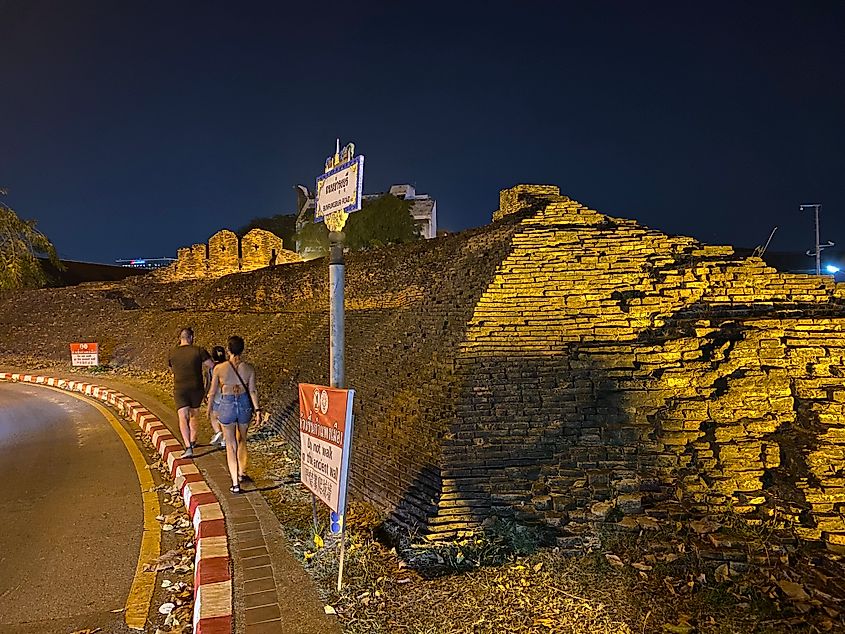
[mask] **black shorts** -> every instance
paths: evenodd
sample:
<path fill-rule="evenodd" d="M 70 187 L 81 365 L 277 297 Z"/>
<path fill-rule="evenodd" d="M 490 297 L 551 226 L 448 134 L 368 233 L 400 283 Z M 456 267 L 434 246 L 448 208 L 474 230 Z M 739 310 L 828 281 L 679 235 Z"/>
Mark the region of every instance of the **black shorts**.
<path fill-rule="evenodd" d="M 203 388 L 188 388 L 184 389 L 178 389 L 174 391 L 175 408 L 178 410 L 185 407 L 195 408 L 193 409 L 199 408 L 202 403 L 205 394 Z"/>

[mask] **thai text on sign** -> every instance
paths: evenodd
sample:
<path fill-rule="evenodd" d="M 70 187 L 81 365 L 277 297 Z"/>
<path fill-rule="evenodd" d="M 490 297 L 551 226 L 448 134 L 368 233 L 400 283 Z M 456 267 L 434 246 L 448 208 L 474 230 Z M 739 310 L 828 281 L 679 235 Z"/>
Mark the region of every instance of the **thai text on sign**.
<path fill-rule="evenodd" d="M 92 343 L 70 343 L 72 366 L 95 366 L 99 365 L 99 358 L 98 343 Z"/>
<path fill-rule="evenodd" d="M 352 432 L 352 409 L 354 390 L 348 390 L 308 384 L 299 384 L 301 465 L 301 482 L 336 513 L 342 514 L 345 508 L 348 471 Z"/>
<path fill-rule="evenodd" d="M 350 213 L 359 210 L 361 206 L 363 179 L 364 157 L 360 155 L 332 169 L 318 178 L 316 184 L 315 221 L 323 221 L 326 215 L 338 212 Z"/>

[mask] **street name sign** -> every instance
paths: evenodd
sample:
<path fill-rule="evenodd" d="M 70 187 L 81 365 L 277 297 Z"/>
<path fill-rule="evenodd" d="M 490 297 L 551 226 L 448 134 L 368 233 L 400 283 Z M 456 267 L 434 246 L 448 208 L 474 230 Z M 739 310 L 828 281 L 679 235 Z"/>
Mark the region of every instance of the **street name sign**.
<path fill-rule="evenodd" d="M 95 366 L 99 365 L 99 358 L 98 343 L 92 343 L 70 343 L 70 349 L 72 362 L 72 366 Z"/>
<path fill-rule="evenodd" d="M 361 209 L 363 185 L 364 155 L 359 155 L 329 170 L 317 178 L 316 185 L 316 198 L 315 221 L 319 222 L 324 221 L 326 216 L 339 212 L 350 213 Z"/>
<path fill-rule="evenodd" d="M 345 510 L 349 462 L 352 434 L 352 409 L 354 390 L 341 389 L 309 384 L 299 384 L 301 465 L 301 482 L 341 518 Z"/>

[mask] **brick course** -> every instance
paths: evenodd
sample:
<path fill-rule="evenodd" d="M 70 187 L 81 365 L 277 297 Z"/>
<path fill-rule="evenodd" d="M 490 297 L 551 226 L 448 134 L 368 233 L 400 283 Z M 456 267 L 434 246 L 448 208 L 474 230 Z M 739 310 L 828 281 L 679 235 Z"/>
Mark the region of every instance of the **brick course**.
<path fill-rule="evenodd" d="M 283 248 L 283 240 L 273 233 L 260 229 L 252 229 L 240 239 L 235 233 L 224 228 L 209 239 L 208 245 L 200 244 L 178 249 L 176 262 L 165 268 L 155 272 L 154 277 L 160 281 L 170 281 L 222 276 L 233 273 L 250 271 L 278 264 L 301 262 L 302 258 L 297 253 Z"/>
<path fill-rule="evenodd" d="M 558 194 L 553 186 L 521 186 L 501 192 L 499 219 L 489 226 L 444 238 L 348 256 L 347 268 L 347 380 L 358 391 L 351 497 L 372 503 L 401 524 L 444 538 L 475 529 L 489 516 L 511 516 L 555 529 L 564 548 L 591 546 L 596 524 L 646 514 L 660 519 L 729 509 L 753 521 L 793 520 L 804 539 L 845 544 L 845 526 L 839 513 L 845 505 L 845 288 L 826 277 L 779 274 L 757 258 L 739 258 L 732 249 L 659 233 L 629 220 L 609 217 Z M 245 335 L 275 427 L 297 443 L 297 382 L 327 382 L 327 270 L 322 260 L 214 279 L 163 283 L 138 278 L 121 283 L 27 292 L 0 298 L 0 352 L 66 359 L 66 341 L 98 340 L 113 363 L 163 372 L 166 353 L 181 325 L 193 324 L 203 345 L 219 343 L 235 331 Z"/>

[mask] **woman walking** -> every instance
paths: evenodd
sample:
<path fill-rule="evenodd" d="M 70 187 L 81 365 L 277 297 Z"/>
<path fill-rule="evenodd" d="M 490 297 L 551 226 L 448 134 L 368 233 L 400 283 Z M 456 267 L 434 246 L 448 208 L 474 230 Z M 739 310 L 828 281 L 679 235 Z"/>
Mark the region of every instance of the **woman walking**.
<path fill-rule="evenodd" d="M 228 467 L 232 481 L 231 492 L 240 493 L 240 482 L 244 479 L 248 456 L 246 443 L 248 427 L 254 415 L 258 416 L 259 410 L 254 368 L 248 363 L 241 360 L 245 345 L 242 336 L 233 336 L 228 339 L 227 351 L 228 361 L 215 367 L 212 374 L 212 381 L 208 396 L 209 403 L 213 403 L 218 391 L 221 395 L 219 408 L 216 408 L 218 420 L 222 426 L 226 447 Z"/>
<path fill-rule="evenodd" d="M 214 433 L 210 441 L 210 445 L 219 444 L 220 448 L 225 448 L 225 440 L 223 437 L 223 429 L 218 420 L 218 411 L 222 394 L 218 393 L 214 401 L 208 400 L 208 416 L 210 425 Z M 208 376 L 208 381 L 209 389 L 213 378 L 213 368 L 227 361 L 226 351 L 224 347 L 219 345 L 213 347 L 211 351 L 211 359 L 214 365 L 209 369 Z"/>

